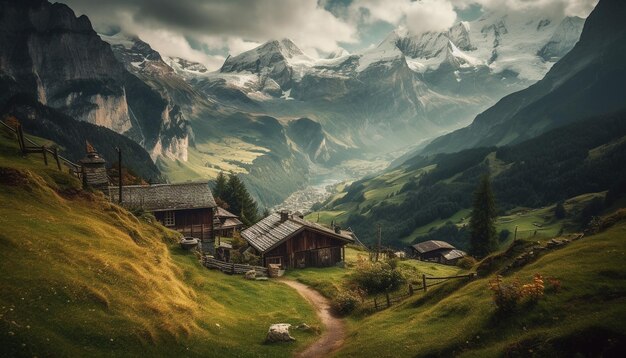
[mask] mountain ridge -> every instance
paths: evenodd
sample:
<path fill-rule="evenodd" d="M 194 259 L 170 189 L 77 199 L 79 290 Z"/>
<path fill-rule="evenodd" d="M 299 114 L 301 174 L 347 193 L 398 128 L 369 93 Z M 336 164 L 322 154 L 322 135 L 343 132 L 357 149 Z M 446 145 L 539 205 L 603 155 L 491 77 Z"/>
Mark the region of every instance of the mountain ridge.
<path fill-rule="evenodd" d="M 546 74 L 545 78 L 528 88 L 505 97 L 494 106 L 477 116 L 470 126 L 436 139 L 424 149 L 421 153 L 449 152 L 480 145 L 501 145 L 518 142 L 564 124 L 589 116 L 617 111 L 623 106 L 626 77 L 626 68 L 623 64 L 626 54 L 626 49 L 623 45 L 626 35 L 621 23 L 621 15 L 626 15 L 626 7 L 621 3 L 610 0 L 601 2 L 591 14 L 585 24 L 580 40 L 573 49 Z M 602 92 L 603 96 L 595 95 Z"/>

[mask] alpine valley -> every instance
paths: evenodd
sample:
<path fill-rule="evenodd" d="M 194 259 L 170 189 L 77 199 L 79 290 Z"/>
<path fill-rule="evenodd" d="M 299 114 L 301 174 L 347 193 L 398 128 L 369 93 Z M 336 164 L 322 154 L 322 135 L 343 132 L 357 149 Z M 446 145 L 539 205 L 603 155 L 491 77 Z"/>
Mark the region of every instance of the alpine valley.
<path fill-rule="evenodd" d="M 471 22 L 460 22 L 443 32 L 412 35 L 404 27 L 394 30 L 378 46 L 350 54 L 343 51 L 322 59 L 307 55 L 288 39 L 270 41 L 254 49 L 228 58 L 218 71 L 210 72 L 201 64 L 175 57 L 164 57 L 136 36 L 117 33 L 110 36 L 95 33 L 87 16 L 78 17 L 65 5 L 30 0 L 2 3 L 1 47 L 11 50 L 2 52 L 2 103 L 6 112 L 49 111 L 48 119 L 25 123 L 25 128 L 35 134 L 42 134 L 43 128 L 64 126 L 57 117 L 61 116 L 103 127 L 134 141 L 146 151 L 157 169 L 139 154 L 128 165 L 148 179 L 174 182 L 214 177 L 221 171 L 239 173 L 263 208 L 277 205 L 293 192 L 309 186 L 311 177 L 333 178 L 337 180 L 354 179 L 381 169 L 393 159 L 439 135 L 467 125 L 474 116 L 492 105 L 505 95 L 525 88 L 541 79 L 552 66 L 575 45 L 585 20 L 577 17 L 554 18 L 531 15 L 517 18 L 492 11 Z M 69 137 L 54 139 L 67 148 L 69 158 L 79 159 L 83 153 Z M 111 146 L 94 137 L 88 139 L 107 155 Z M 115 136 L 129 145 L 125 138 Z"/>
<path fill-rule="evenodd" d="M 0 0 L 0 357 L 623 357 L 626 341 L 626 0 L 57 0 Z"/>

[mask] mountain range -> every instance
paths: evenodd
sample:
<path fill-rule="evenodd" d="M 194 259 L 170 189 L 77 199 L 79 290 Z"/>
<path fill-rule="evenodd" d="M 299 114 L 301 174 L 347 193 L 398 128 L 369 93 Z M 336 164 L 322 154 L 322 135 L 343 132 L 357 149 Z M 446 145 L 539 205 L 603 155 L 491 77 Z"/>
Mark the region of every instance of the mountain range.
<path fill-rule="evenodd" d="M 43 105 L 79 121 L 102 126 L 131 139 L 143 147 L 166 180 L 175 181 L 214 177 L 219 171 L 239 172 L 263 207 L 280 203 L 290 193 L 306 185 L 311 172 L 320 168 L 340 170 L 346 160 L 360 160 L 366 163 L 374 156 L 419 145 L 441 134 L 463 126 L 506 94 L 525 88 L 538 80 L 575 45 L 585 20 L 575 17 L 521 16 L 487 13 L 472 22 L 459 22 L 446 31 L 415 35 L 403 28 L 395 29 L 377 46 L 350 54 L 341 50 L 325 58 L 315 58 L 305 53 L 290 39 L 274 40 L 235 56 L 229 56 L 218 71 L 210 72 L 204 65 L 176 57 L 165 57 L 136 36 L 119 33 L 111 35 L 97 34 L 86 16 L 76 17 L 70 7 L 41 0 L 19 2 L 1 1 L 3 22 L 0 28 L 0 45 L 11 50 L 0 53 L 2 94 L 2 104 L 18 93 L 27 93 Z"/>

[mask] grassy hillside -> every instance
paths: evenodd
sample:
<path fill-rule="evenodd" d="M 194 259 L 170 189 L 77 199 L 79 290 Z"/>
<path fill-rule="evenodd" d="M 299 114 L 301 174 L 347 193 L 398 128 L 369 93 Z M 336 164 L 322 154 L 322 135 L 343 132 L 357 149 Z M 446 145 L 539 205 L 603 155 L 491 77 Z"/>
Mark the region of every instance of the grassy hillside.
<path fill-rule="evenodd" d="M 516 225 L 523 231 L 542 231 L 549 235 L 558 233 L 563 225 L 567 227 L 577 218 L 570 216 L 567 222 L 558 222 L 545 218 L 558 201 L 567 200 L 588 193 L 599 193 L 621 185 L 626 179 L 626 140 L 625 112 L 590 119 L 554 130 L 515 146 L 470 149 L 455 153 L 425 157 L 415 156 L 399 166 L 372 177 L 365 178 L 354 182 L 335 195 L 319 209 L 321 221 L 335 221 L 352 228 L 363 242 L 370 243 L 375 240 L 378 224 L 382 227 L 383 237 L 387 245 L 404 246 L 416 240 L 421 241 L 431 230 L 440 228 L 447 224 L 462 226 L 469 213 L 473 193 L 480 177 L 486 172 L 490 172 L 497 204 L 502 219 L 497 228 L 513 231 Z M 453 234 L 456 246 L 463 247 L 463 239 Z M 318 212 L 313 212 L 308 218 L 316 220 Z"/>
<path fill-rule="evenodd" d="M 487 283 L 494 275 L 484 276 L 470 283 L 448 283 L 425 293 L 420 293 L 399 305 L 365 318 L 352 317 L 349 324 L 351 332 L 338 356 L 359 356 L 360 352 L 367 351 L 369 355 L 387 357 L 444 356 L 457 355 L 469 357 L 500 356 L 573 356 L 580 354 L 587 356 L 616 356 L 626 348 L 626 276 L 623 271 L 626 249 L 626 221 L 622 221 L 605 231 L 593 236 L 587 236 L 562 248 L 551 251 L 518 270 L 505 274 L 504 281 L 509 282 L 515 277 L 527 283 L 535 273 L 557 278 L 563 287 L 558 293 L 548 291 L 536 304 L 522 304 L 510 314 L 497 314 Z"/>
<path fill-rule="evenodd" d="M 346 287 L 350 277 L 355 271 L 357 261 L 369 259 L 369 253 L 360 247 L 352 246 L 348 246 L 345 250 L 345 255 L 346 267 L 316 268 L 308 268 L 288 271 L 287 276 L 313 287 L 325 296 L 331 298 L 339 291 Z M 426 262 L 415 260 L 403 260 L 398 262 L 398 266 L 406 275 L 408 280 L 417 280 L 424 274 L 431 276 L 445 276 L 457 274 L 464 270 L 455 266 L 451 266 L 430 262 Z"/>
<path fill-rule="evenodd" d="M 276 282 L 249 282 L 238 276 L 231 276 L 201 268 L 195 256 L 179 249 L 176 244 L 176 234 L 159 225 L 148 214 L 139 218 L 108 202 L 100 195 L 82 191 L 77 179 L 44 166 L 38 155 L 21 158 L 13 141 L 0 132 L 0 283 L 0 344 L 2 356 L 127 356 L 157 355 L 218 356 L 288 356 L 316 338 L 315 334 L 295 332 L 297 343 L 275 346 L 262 344 L 269 324 L 282 322 L 320 324 L 308 303 L 289 287 Z"/>

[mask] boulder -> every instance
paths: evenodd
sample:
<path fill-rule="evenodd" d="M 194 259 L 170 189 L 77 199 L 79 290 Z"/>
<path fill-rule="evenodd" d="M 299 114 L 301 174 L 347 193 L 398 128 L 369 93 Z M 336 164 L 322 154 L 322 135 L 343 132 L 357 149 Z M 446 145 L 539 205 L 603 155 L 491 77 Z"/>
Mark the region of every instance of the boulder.
<path fill-rule="evenodd" d="M 265 342 L 268 343 L 284 342 L 288 342 L 295 341 L 295 338 L 292 337 L 289 332 L 290 324 L 282 323 L 277 324 L 272 324 L 269 328 L 266 338 Z"/>
<path fill-rule="evenodd" d="M 254 280 L 256 277 L 256 271 L 253 269 L 248 271 L 245 274 L 245 279 L 252 280 Z"/>

